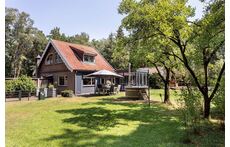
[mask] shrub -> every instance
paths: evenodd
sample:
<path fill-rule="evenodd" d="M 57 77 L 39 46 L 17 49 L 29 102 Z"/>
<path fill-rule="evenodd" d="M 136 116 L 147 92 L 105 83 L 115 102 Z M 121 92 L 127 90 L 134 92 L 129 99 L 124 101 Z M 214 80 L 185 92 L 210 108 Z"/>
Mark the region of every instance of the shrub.
<path fill-rule="evenodd" d="M 155 89 L 159 89 L 163 88 L 163 81 L 162 83 L 161 79 L 157 73 L 153 73 L 155 74 L 151 74 L 149 77 L 149 83 L 150 87 Z"/>
<path fill-rule="evenodd" d="M 36 88 L 36 86 L 33 80 L 29 77 L 25 76 L 23 76 L 19 77 L 20 78 L 14 80 L 10 80 L 6 81 L 6 91 L 8 92 L 17 91 L 15 90 L 29 91 L 31 92 L 35 90 Z"/>
<path fill-rule="evenodd" d="M 5 83 L 5 88 L 6 92 L 10 92 L 14 91 L 14 80 L 7 80 Z"/>
<path fill-rule="evenodd" d="M 215 109 L 219 116 L 221 116 L 223 119 L 225 115 L 225 82 L 223 81 L 225 81 L 224 77 L 221 81 L 220 86 L 216 94 L 213 99 L 213 101 L 212 101 L 215 107 Z"/>
<path fill-rule="evenodd" d="M 61 92 L 61 95 L 64 97 L 73 97 L 73 91 L 71 90 L 65 90 Z"/>
<path fill-rule="evenodd" d="M 196 134 L 200 134 L 200 126 L 202 110 L 202 97 L 200 93 L 197 89 L 188 87 L 188 89 L 182 89 L 180 96 L 181 96 L 179 100 L 178 99 L 178 104 L 180 104 L 179 111 L 180 111 L 182 115 L 181 119 L 184 125 L 186 133 L 186 140 L 189 139 L 189 134 L 191 131 Z"/>

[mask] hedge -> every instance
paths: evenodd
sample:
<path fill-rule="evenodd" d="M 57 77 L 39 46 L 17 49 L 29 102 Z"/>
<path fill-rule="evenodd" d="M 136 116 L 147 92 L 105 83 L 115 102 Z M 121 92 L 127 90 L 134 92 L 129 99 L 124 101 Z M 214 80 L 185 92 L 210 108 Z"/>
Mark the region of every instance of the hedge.
<path fill-rule="evenodd" d="M 12 80 L 7 80 L 5 83 L 5 88 L 6 92 L 11 92 L 20 90 L 25 91 L 31 91 L 29 92 L 35 91 L 36 87 L 36 85 L 32 79 L 33 78 L 28 77 L 24 75 L 16 79 Z"/>

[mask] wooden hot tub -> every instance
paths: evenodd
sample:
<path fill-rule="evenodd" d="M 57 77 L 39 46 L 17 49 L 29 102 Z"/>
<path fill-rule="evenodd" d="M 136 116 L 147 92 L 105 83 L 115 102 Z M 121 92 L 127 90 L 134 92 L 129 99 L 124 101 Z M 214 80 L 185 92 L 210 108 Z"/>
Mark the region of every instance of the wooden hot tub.
<path fill-rule="evenodd" d="M 143 96 L 147 95 L 148 91 L 148 86 L 126 86 L 125 89 L 125 95 L 127 98 L 138 99 L 145 99 L 145 97 Z"/>

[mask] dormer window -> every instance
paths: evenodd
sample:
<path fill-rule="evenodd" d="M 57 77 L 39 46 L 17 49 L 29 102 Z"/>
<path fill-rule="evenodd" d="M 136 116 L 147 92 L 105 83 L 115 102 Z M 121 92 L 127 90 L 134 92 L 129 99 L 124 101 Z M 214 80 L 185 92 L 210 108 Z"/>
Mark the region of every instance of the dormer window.
<path fill-rule="evenodd" d="M 62 63 L 62 59 L 61 58 L 58 54 L 59 53 L 55 53 L 55 63 Z"/>
<path fill-rule="evenodd" d="M 83 58 L 83 62 L 92 63 L 96 62 L 95 61 L 95 57 L 90 55 L 84 55 Z"/>
<path fill-rule="evenodd" d="M 53 54 L 49 54 L 46 59 L 46 60 L 45 64 L 48 65 L 53 64 Z"/>

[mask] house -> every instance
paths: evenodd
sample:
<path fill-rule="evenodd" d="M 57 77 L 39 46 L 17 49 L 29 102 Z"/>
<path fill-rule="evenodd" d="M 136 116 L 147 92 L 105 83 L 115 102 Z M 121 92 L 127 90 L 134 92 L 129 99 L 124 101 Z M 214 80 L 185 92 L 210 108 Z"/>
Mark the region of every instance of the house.
<path fill-rule="evenodd" d="M 57 88 L 57 92 L 59 93 L 64 90 L 67 89 L 73 90 L 74 94 L 77 95 L 95 93 L 95 84 L 105 82 L 105 80 L 103 79 L 89 77 L 85 77 L 85 75 L 89 74 L 96 71 L 106 69 L 104 70 L 114 71 L 114 69 L 96 49 L 94 48 L 82 45 L 76 44 L 55 40 L 50 40 L 45 49 L 41 57 L 37 63 L 37 69 L 36 73 L 37 77 L 42 79 L 42 87 L 47 87 L 48 85 L 52 85 Z"/>

